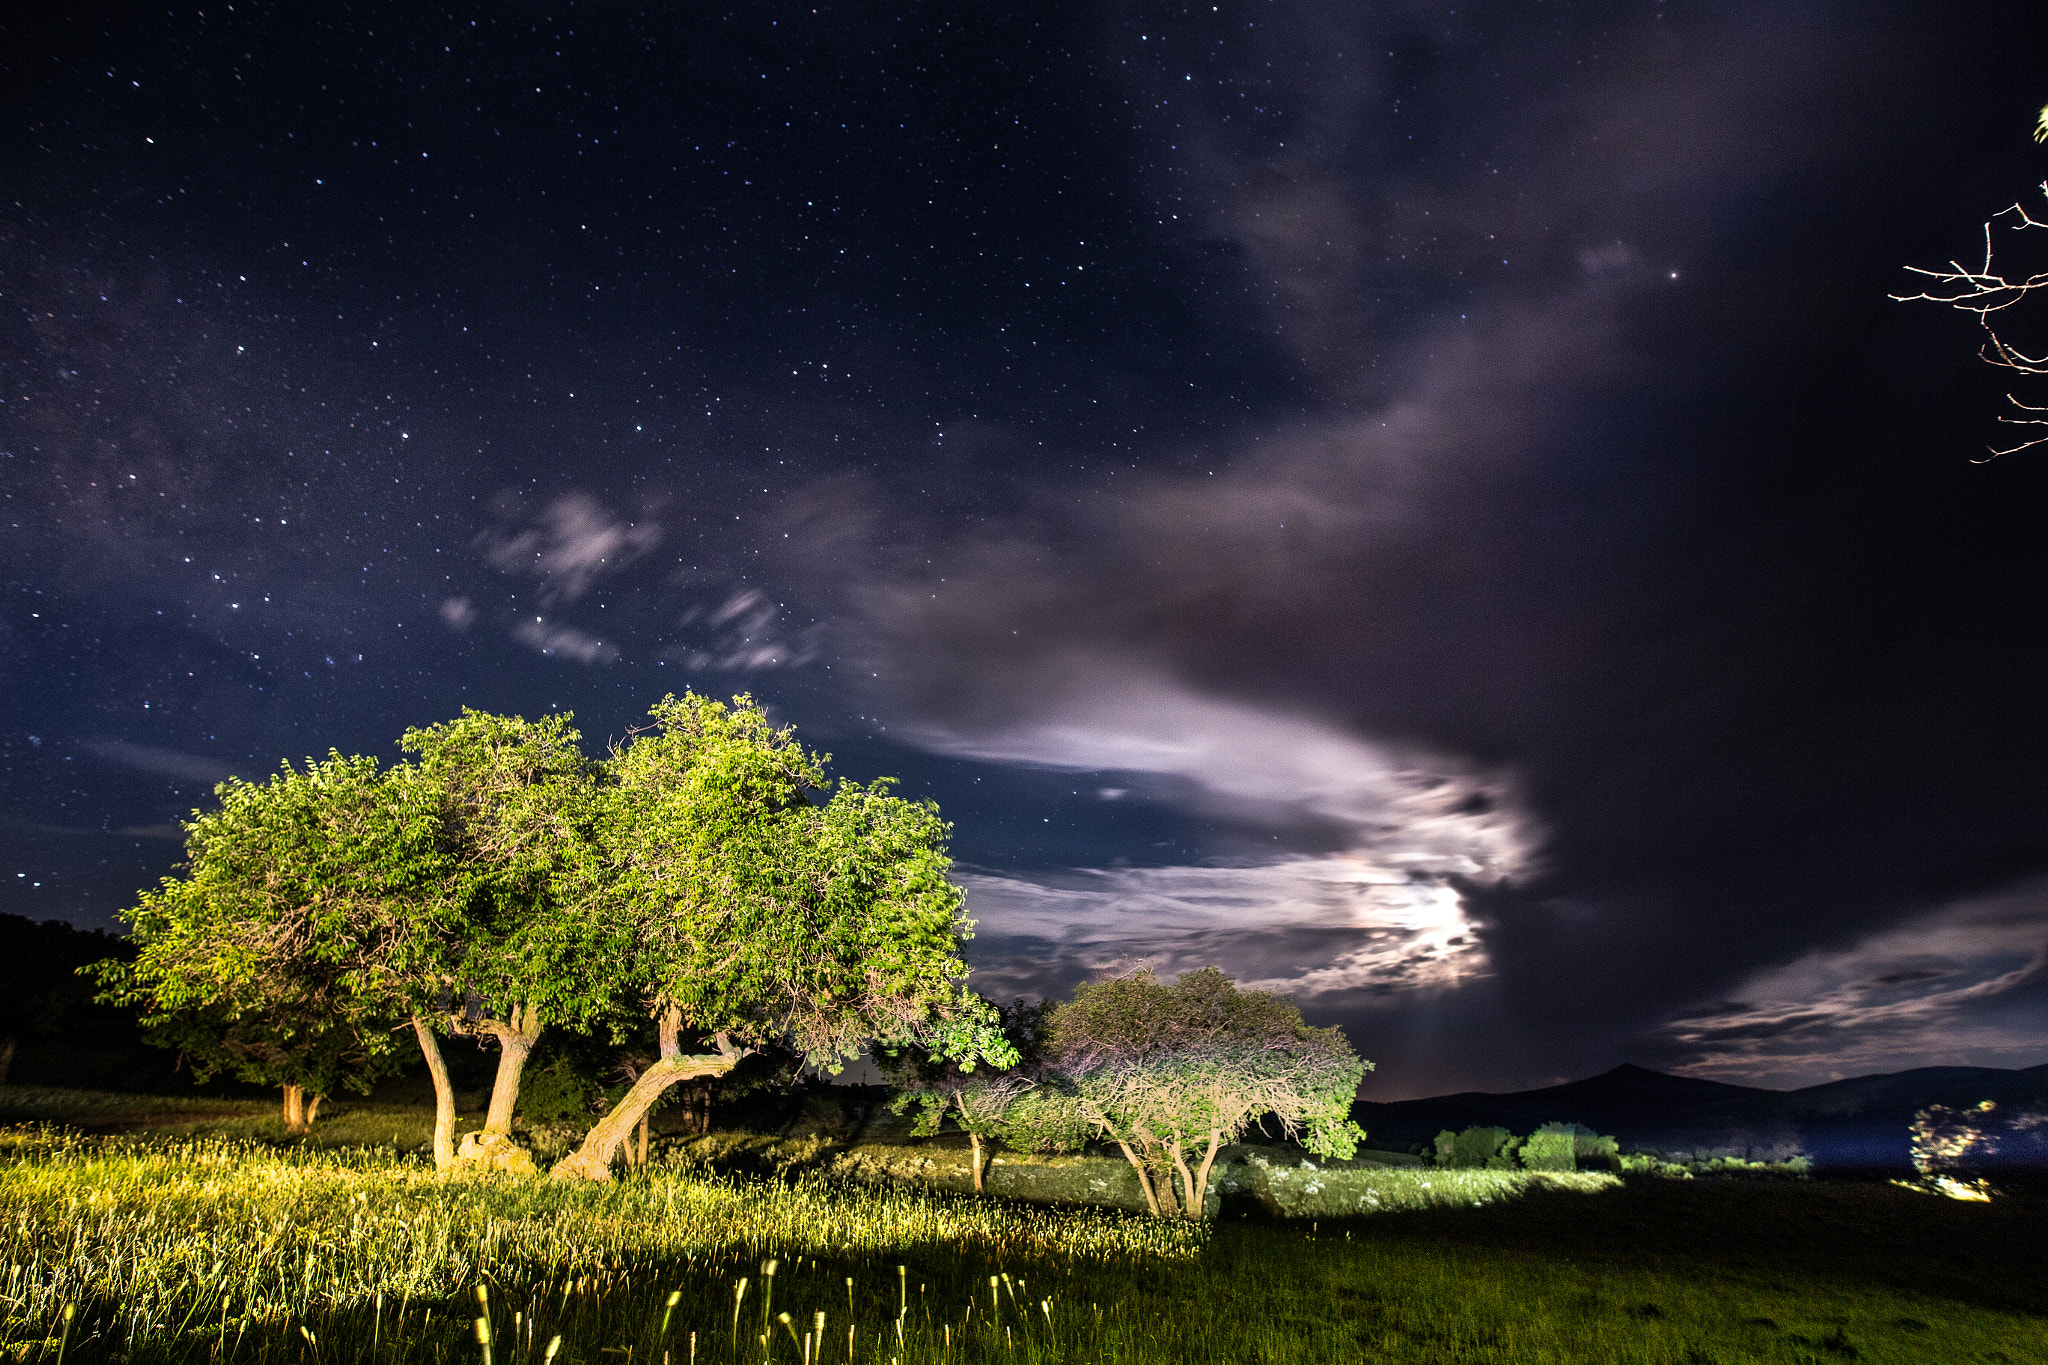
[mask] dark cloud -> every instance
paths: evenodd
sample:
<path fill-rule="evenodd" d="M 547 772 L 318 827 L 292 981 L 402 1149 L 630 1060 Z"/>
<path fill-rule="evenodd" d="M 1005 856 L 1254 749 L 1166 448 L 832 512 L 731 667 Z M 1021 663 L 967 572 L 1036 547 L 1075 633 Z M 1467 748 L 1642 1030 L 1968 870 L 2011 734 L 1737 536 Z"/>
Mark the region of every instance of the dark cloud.
<path fill-rule="evenodd" d="M 1424 17 L 1293 7 L 1253 52 L 1285 54 L 1261 99 L 1294 112 L 1257 136 L 1204 97 L 1164 148 L 1154 202 L 1186 209 L 1190 249 L 1221 240 L 1260 286 L 1265 328 L 1301 362 L 1324 398 L 1317 415 L 1184 450 L 1167 474 L 1116 464 L 964 531 L 868 511 L 890 546 L 851 587 L 855 648 L 908 738 L 942 752 L 1107 774 L 1172 774 L 1192 809 L 1242 815 L 1247 790 L 1278 826 L 1342 812 L 1315 836 L 1362 855 L 1456 824 L 1466 869 L 1433 869 L 1498 992 L 1563 1055 L 1586 1055 L 1818 942 L 1839 944 L 1926 911 L 1929 891 L 2040 859 L 2048 842 L 2012 815 L 2039 810 L 2039 790 L 2016 753 L 2039 754 L 2042 727 L 2031 697 L 1955 677 L 1963 656 L 2003 677 L 2015 647 L 2004 602 L 1930 616 L 1927 598 L 2014 572 L 2037 555 L 1994 508 L 2005 495 L 1894 425 L 1924 409 L 1847 362 L 1845 328 L 1893 338 L 1928 319 L 1875 317 L 1896 260 L 1811 220 L 1830 195 L 1837 220 L 1866 224 L 1896 201 L 1848 184 L 1878 157 L 1855 132 L 1902 106 L 1889 81 L 1942 79 L 1898 44 L 1904 33 L 1824 9 L 1738 8 L 1707 17 L 1618 16 L 1597 47 L 1479 21 L 1430 38 Z M 1040 880 L 1035 916 L 1069 923 L 1003 960 L 1010 980 L 1039 952 L 1051 980 L 1130 941 L 1176 961 L 1210 951 L 1249 977 L 1272 942 L 1296 968 L 1274 975 L 1340 1009 L 1347 948 L 1290 940 L 1276 912 L 1237 938 L 1201 932 L 1128 876 L 1120 890 Z M 1166 105 L 1185 65 L 1169 42 L 1144 57 L 1124 33 L 1134 86 Z M 1913 1017 L 1855 1053 L 1869 1062 L 1937 1045 L 1931 1014 Z M 1688 1060 L 1701 1069 L 1763 1065 L 1724 1031 Z M 1392 767 L 1442 796 L 1426 818 L 1377 783 Z M 1807 410 L 1785 393 L 1785 364 L 1806 347 L 1798 383 L 1821 397 Z M 1881 531 L 1930 508 L 1907 556 Z M 1403 989 L 1401 970 L 1365 956 L 1376 990 Z M 1989 626 L 1998 643 L 1960 643 L 1957 616 Z M 1005 924 L 1020 894 L 976 884 Z M 1388 127 L 1414 128 L 1431 146 L 1411 151 Z M 1828 245 L 1801 281 L 1790 258 Z"/>
<path fill-rule="evenodd" d="M 1734 1078 L 1796 1078 L 1954 1058 L 2022 1060 L 2041 1023 L 2033 888 L 2048 859 L 2039 608 L 2048 461 L 1975 464 L 2000 395 L 1963 318 L 1888 303 L 1904 272 L 1970 250 L 1980 219 L 2041 178 L 2029 36 L 2008 6 L 1803 4 L 1379 5 L 1267 3 L 891 16 L 778 9 L 503 21 L 373 7 L 321 28 L 267 12 L 115 18 L 92 7 L 31 42 L 0 161 L 22 188 L 1 241 L 8 609 L 0 623 L 6 818 L 22 836 L 8 907 L 99 922 L 175 857 L 162 835 L 215 776 L 333 747 L 387 753 L 398 732 L 469 706 L 573 710 L 596 743 L 668 690 L 752 687 L 858 778 L 893 771 L 955 819 L 983 979 L 994 993 L 1058 990 L 1115 961 L 1222 965 L 1354 1030 L 1385 1095 L 1552 1080 L 1630 1059 Z"/>

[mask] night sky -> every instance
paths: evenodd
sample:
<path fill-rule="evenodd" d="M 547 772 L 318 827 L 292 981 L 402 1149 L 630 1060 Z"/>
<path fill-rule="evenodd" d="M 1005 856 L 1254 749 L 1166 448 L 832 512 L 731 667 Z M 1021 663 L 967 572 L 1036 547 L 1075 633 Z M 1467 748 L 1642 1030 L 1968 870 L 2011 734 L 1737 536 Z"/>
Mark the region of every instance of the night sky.
<path fill-rule="evenodd" d="M 853 779 L 893 773 L 952 818 L 985 993 L 1059 993 L 1106 965 L 1219 966 L 1349 1029 L 1378 1098 L 1543 1084 L 1627 1062 L 1783 1087 L 1913 1065 L 2048 1062 L 2048 448 L 1986 461 L 2006 394 L 2048 395 L 1978 361 L 1976 323 L 1948 308 L 1890 302 L 1916 266 L 1981 255 L 1983 221 L 2048 178 L 2031 126 L 2048 93 L 2048 50 L 2014 3 L 1378 3 L 746 5 L 80 4 L 0 21 L 0 911 L 103 927 L 180 857 L 178 822 L 221 780 L 334 748 L 394 757 L 400 731 L 475 708 L 573 712 L 593 752 L 668 691 L 753 692 Z"/>

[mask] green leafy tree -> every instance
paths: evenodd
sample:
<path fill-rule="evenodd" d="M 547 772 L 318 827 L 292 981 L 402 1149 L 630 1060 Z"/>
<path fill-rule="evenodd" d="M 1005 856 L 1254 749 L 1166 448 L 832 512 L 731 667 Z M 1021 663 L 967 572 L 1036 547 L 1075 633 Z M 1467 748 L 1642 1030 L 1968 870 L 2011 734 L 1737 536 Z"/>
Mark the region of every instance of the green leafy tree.
<path fill-rule="evenodd" d="M 1006 1063 L 1012 1057 L 986 1005 L 964 991 L 959 944 L 969 931 L 961 892 L 948 879 L 947 828 L 934 806 L 893 797 L 886 784 L 840 783 L 825 800 L 824 757 L 805 751 L 788 727 L 776 728 L 750 697 L 736 697 L 730 706 L 688 693 L 653 707 L 654 724 L 613 753 L 598 798 L 597 835 L 580 873 L 575 910 L 585 940 L 599 945 L 610 997 L 635 996 L 656 1022 L 660 1055 L 553 1174 L 605 1180 L 620 1144 L 662 1092 L 683 1081 L 727 1073 L 750 1045 L 781 1039 L 813 1065 L 835 1070 L 869 1044 L 921 1043 L 946 1056 Z M 713 1040 L 716 1052 L 685 1054 L 684 1036 Z"/>
<path fill-rule="evenodd" d="M 524 1066 L 547 1025 L 587 1028 L 611 1007 L 612 976 L 598 944 L 580 934 L 585 922 L 567 912 L 563 894 L 572 871 L 588 858 L 597 803 L 594 776 L 566 712 L 531 721 L 466 709 L 452 721 L 407 731 L 400 744 L 416 759 L 401 772 L 407 807 L 429 810 L 441 875 L 389 904 L 389 932 L 399 947 L 393 958 L 404 976 L 392 986 L 406 1001 L 437 1092 L 436 1158 L 443 1167 L 452 1161 L 453 1095 L 436 1033 L 486 1038 L 498 1047 L 499 1059 L 482 1134 L 484 1147 L 509 1145 Z"/>
<path fill-rule="evenodd" d="M 127 913 L 135 955 L 95 964 L 105 1002 L 137 1008 L 146 1038 L 183 1051 L 201 1082 L 224 1070 L 245 1081 L 282 1086 L 286 1127 L 303 1133 L 313 1121 L 321 1097 L 344 1085 L 360 1089 L 400 1065 L 390 1035 L 397 1012 L 387 977 L 389 938 L 378 934 L 388 903 L 433 877 L 438 868 L 426 826 L 406 814 L 374 759 L 330 755 L 329 760 L 285 768 L 262 784 L 230 779 L 215 789 L 220 805 L 188 822 L 184 874 L 166 878 Z"/>
<path fill-rule="evenodd" d="M 1033 1123 L 1057 1144 L 1062 1130 L 1084 1129 L 1115 1142 L 1134 1170 L 1155 1216 L 1202 1218 L 1209 1179 L 1218 1151 L 1268 1114 L 1318 1156 L 1348 1158 L 1364 1135 L 1348 1115 L 1368 1063 L 1358 1058 L 1338 1028 L 1310 1028 L 1290 998 L 1240 989 L 1218 969 L 1209 967 L 1184 974 L 1169 987 L 1145 969 L 1084 985 L 1049 1016 L 1046 1079 L 1032 1104 L 1019 1107 L 1016 1123 Z"/>
<path fill-rule="evenodd" d="M 1042 1059 L 1051 1002 L 1029 1003 L 1020 999 L 1007 1007 L 989 1006 L 997 1014 L 997 1026 L 1019 1060 L 1009 1071 L 998 1071 L 921 1047 L 910 1046 L 883 1060 L 882 1070 L 899 1092 L 890 1104 L 894 1112 L 914 1114 L 912 1132 L 918 1136 L 935 1135 L 949 1119 L 970 1136 L 973 1188 L 981 1193 L 991 1143 L 1012 1136 L 1023 1149 L 1043 1146 L 1048 1138 L 1037 1130 L 1035 1104 L 1027 1098 L 1036 1087 L 1035 1077 Z"/>
<path fill-rule="evenodd" d="M 220 809 L 196 814 L 188 843 L 188 873 L 147 894 L 132 920 L 143 951 L 131 968 L 107 964 L 110 997 L 140 1006 L 160 1036 L 185 1048 L 203 1070 L 269 1076 L 293 1090 L 384 1067 L 391 1030 L 410 1021 L 436 1088 L 435 1160 L 442 1169 L 455 1163 L 453 1091 L 438 1039 L 443 1033 L 488 1038 L 501 1050 L 484 1133 L 507 1140 L 524 1063 L 547 1021 L 582 1026 L 604 1007 L 603 984 L 559 899 L 560 880 L 587 831 L 590 775 L 566 714 L 531 722 L 467 710 L 453 721 L 408 732 L 402 743 L 418 759 L 380 772 L 372 759 L 334 757 L 259 785 L 232 781 L 219 788 Z"/>

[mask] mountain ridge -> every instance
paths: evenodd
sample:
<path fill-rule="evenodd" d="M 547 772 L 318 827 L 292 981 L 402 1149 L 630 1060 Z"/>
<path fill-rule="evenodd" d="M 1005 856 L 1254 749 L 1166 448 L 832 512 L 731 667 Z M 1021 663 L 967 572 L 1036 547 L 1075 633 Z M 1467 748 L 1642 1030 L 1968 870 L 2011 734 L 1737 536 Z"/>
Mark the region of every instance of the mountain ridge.
<path fill-rule="evenodd" d="M 1546 1122 L 1578 1122 L 1618 1137 L 1625 1152 L 1646 1152 L 1677 1159 L 1735 1155 L 1751 1160 L 1785 1160 L 1796 1155 L 1810 1156 L 1819 1167 L 1837 1169 L 1896 1168 L 1910 1165 L 1909 1127 L 1916 1112 L 1933 1104 L 1964 1108 L 1987 1099 L 2001 1105 L 2048 1099 L 2048 1063 L 2027 1068 L 1927 1067 L 1848 1078 L 1793 1090 L 1771 1090 L 1664 1073 L 1627 1063 L 1595 1076 L 1526 1091 L 1458 1093 L 1415 1100 L 1355 1103 L 1352 1115 L 1379 1143 L 1400 1146 L 1427 1145 L 1439 1130 L 1495 1125 L 1523 1134 Z"/>

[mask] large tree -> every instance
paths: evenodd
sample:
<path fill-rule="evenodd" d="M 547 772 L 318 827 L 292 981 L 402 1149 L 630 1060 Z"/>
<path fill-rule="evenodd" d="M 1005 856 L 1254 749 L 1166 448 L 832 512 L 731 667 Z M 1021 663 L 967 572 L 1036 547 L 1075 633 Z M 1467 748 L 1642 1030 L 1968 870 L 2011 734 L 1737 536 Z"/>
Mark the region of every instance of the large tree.
<path fill-rule="evenodd" d="M 189 825 L 187 873 L 146 894 L 132 918 L 143 952 L 132 969 L 109 964 L 109 984 L 121 997 L 144 1007 L 150 1026 L 194 1052 L 201 1064 L 272 1076 L 286 1086 L 288 1117 L 295 1089 L 324 1084 L 344 1066 L 384 1058 L 391 1030 L 410 1022 L 436 1086 L 434 1153 L 439 1168 L 456 1163 L 454 1097 L 438 1034 L 492 1040 L 501 1051 L 484 1133 L 508 1143 L 521 1071 L 547 1022 L 585 1026 L 605 1007 L 605 975 L 560 904 L 561 879 L 588 833 L 590 769 L 566 714 L 533 721 L 466 710 L 455 720 L 407 732 L 402 743 L 417 759 L 380 772 L 373 759 L 333 757 L 258 785 L 232 780 L 217 790 L 222 804 Z"/>
<path fill-rule="evenodd" d="M 246 1081 L 282 1086 L 286 1127 L 299 1132 L 310 1127 L 320 1099 L 342 1085 L 362 1089 L 400 1064 L 390 1036 L 395 1013 L 388 972 L 390 936 L 382 931 L 388 906 L 432 883 L 439 868 L 428 825 L 409 813 L 374 760 L 330 754 L 329 760 L 285 767 L 263 784 L 230 778 L 216 789 L 219 805 L 189 821 L 183 875 L 167 877 L 128 913 L 136 956 L 96 964 L 106 1000 L 139 1009 L 145 1037 L 183 1051 L 201 1082 L 224 1070 Z"/>
<path fill-rule="evenodd" d="M 666 698 L 652 710 L 653 725 L 633 736 L 608 762 L 594 838 L 578 879 L 574 911 L 583 941 L 600 944 L 613 997 L 636 996 L 656 1021 L 661 1055 L 553 1174 L 605 1180 L 619 1145 L 663 1091 L 679 1082 L 729 1072 L 749 1045 L 774 1040 L 793 1046 L 811 1064 L 834 1070 L 869 1044 L 920 1042 L 965 1064 L 1013 1060 L 986 1005 L 964 991 L 959 944 L 969 931 L 960 890 L 947 879 L 946 826 L 933 806 L 892 796 L 886 784 L 840 783 L 827 794 L 824 757 L 808 752 L 746 695 L 725 704 L 689 693 Z M 712 1040 L 715 1052 L 684 1053 L 685 1036 Z"/>
<path fill-rule="evenodd" d="M 500 1052 L 483 1131 L 485 1143 L 509 1144 L 521 1076 L 533 1047 L 549 1024 L 584 1029 L 601 1017 L 610 1005 L 611 973 L 599 946 L 579 933 L 586 923 L 565 911 L 564 890 L 570 872 L 588 860 L 595 810 L 594 771 L 565 712 L 532 721 L 466 709 L 452 721 L 407 731 L 400 744 L 416 759 L 393 779 L 405 788 L 404 805 L 430 811 L 440 877 L 389 904 L 389 930 L 396 943 L 394 992 L 406 1002 L 437 1090 L 436 1162 L 449 1165 L 454 1100 L 436 1031 L 488 1039 Z"/>
<path fill-rule="evenodd" d="M 1146 969 L 1085 984 L 1051 1013 L 1040 1103 L 1021 1108 L 1018 1121 L 1038 1126 L 1045 1146 L 1072 1145 L 1076 1128 L 1113 1141 L 1133 1168 L 1155 1216 L 1202 1218 L 1210 1175 L 1219 1150 L 1266 1116 L 1318 1156 L 1348 1158 L 1363 1135 L 1348 1115 L 1368 1063 L 1358 1058 L 1338 1028 L 1311 1028 L 1289 997 L 1239 989 L 1215 967 L 1204 967 L 1164 986 Z M 1076 1122 L 1064 1126 L 1047 1116 L 1053 1095 L 1064 1096 Z"/>

